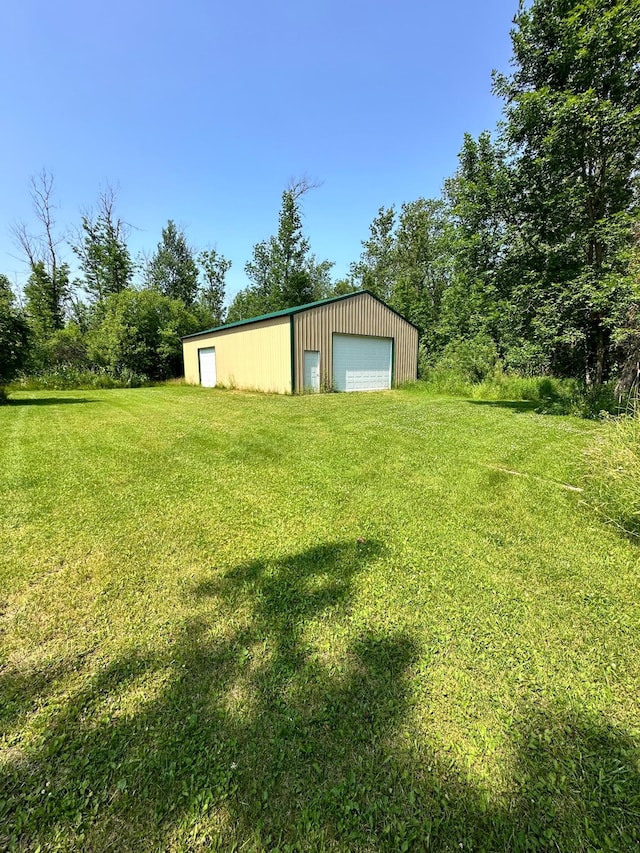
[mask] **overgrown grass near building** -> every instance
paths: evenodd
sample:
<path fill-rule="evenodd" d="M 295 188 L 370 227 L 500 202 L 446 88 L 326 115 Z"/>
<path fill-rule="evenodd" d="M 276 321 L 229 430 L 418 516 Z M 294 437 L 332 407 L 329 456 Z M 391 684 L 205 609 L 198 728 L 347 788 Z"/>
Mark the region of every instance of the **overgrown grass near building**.
<path fill-rule="evenodd" d="M 636 407 L 632 407 L 627 415 L 605 422 L 597 437 L 586 451 L 589 467 L 587 494 L 596 511 L 609 523 L 630 535 L 640 538 L 640 414 Z"/>
<path fill-rule="evenodd" d="M 416 387 L 411 391 L 285 397 L 169 385 L 132 390 L 15 392 L 0 412 L 0 849 L 83 851 L 221 850 L 450 851 L 632 850 L 640 843 L 640 693 L 638 544 L 599 517 L 585 501 L 584 453 L 603 427 L 594 421 L 535 413 L 533 402 L 443 398 Z"/>
<path fill-rule="evenodd" d="M 494 370 L 483 379 L 475 381 L 455 370 L 441 367 L 426 370 L 424 379 L 415 384 L 417 388 L 423 387 L 429 394 L 463 398 L 472 400 L 499 401 L 518 401 L 529 402 L 539 413 L 569 415 L 586 418 L 599 418 L 606 414 L 616 414 L 625 409 L 626 401 L 618 398 L 615 392 L 615 382 L 606 383 L 598 388 L 585 389 L 583 385 L 574 379 L 562 379 L 548 376 L 530 377 L 504 372 L 500 369 Z"/>

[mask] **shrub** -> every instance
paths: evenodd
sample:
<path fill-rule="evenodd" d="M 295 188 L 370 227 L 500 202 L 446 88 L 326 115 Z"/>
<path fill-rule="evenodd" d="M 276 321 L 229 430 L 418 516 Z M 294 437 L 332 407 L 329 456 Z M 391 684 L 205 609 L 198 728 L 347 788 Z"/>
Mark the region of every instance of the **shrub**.
<path fill-rule="evenodd" d="M 98 365 L 112 376 L 123 376 L 128 370 L 131 375 L 146 376 L 156 381 L 179 375 L 182 371 L 182 336 L 200 330 L 199 320 L 179 301 L 150 290 L 125 290 L 119 293 L 109 295 L 101 307 L 99 319 L 87 336 L 89 356 L 92 363 Z"/>
<path fill-rule="evenodd" d="M 436 370 L 457 374 L 459 378 L 471 383 L 480 382 L 491 375 L 500 365 L 496 344 L 488 335 L 480 334 L 471 339 L 457 339 L 450 342 L 445 348 L 436 366 Z"/>
<path fill-rule="evenodd" d="M 125 368 L 116 375 L 103 370 L 81 370 L 69 365 L 61 365 L 54 369 L 23 376 L 14 381 L 10 387 L 14 390 L 82 390 L 139 387 L 148 383 L 148 378 Z"/>
<path fill-rule="evenodd" d="M 551 365 L 551 359 L 549 354 L 543 347 L 531 342 L 524 342 L 516 346 L 509 347 L 506 352 L 504 360 L 506 369 L 521 376 L 530 377 L 538 377 L 549 372 Z"/>

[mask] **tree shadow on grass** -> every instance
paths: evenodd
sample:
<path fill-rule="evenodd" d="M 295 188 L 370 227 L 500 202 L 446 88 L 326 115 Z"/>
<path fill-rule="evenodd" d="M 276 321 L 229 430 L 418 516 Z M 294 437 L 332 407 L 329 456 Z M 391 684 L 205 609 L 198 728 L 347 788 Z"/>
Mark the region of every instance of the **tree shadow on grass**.
<path fill-rule="evenodd" d="M 7 401 L 7 406 L 47 406 L 73 404 L 100 403 L 101 401 L 95 399 L 87 398 L 57 397 L 21 398 L 15 398 L 9 397 Z"/>
<path fill-rule="evenodd" d="M 640 837 L 640 781 L 637 768 L 637 745 L 608 725 L 552 707 L 522 707 L 514 731 L 515 776 L 509 796 L 493 800 L 428 743 L 400 736 L 411 714 L 411 674 L 419 656 L 426 665 L 418 641 L 405 630 L 365 630 L 354 636 L 347 628 L 355 576 L 383 551 L 376 542 L 336 542 L 281 559 L 252 561 L 197 585 L 188 593 L 199 615 L 186 622 L 167 653 L 126 655 L 98 671 L 60 706 L 55 706 L 20 755 L 6 761 L 0 789 L 0 846 L 26 849 L 63 847 L 88 850 L 200 849 L 295 850 L 546 850 L 629 849 Z M 46 687 L 43 683 L 40 704 L 47 706 Z"/>
<path fill-rule="evenodd" d="M 526 413 L 537 412 L 541 405 L 540 401 L 495 401 L 473 400 L 466 400 L 472 405 L 507 409 L 519 413 Z"/>

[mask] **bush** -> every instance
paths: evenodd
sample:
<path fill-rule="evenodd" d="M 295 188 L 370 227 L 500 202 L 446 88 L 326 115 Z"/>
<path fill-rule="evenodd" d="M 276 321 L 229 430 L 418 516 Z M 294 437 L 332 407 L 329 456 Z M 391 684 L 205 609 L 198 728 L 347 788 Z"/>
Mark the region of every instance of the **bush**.
<path fill-rule="evenodd" d="M 549 353 L 542 347 L 537 344 L 529 342 L 524 342 L 516 346 L 509 347 L 506 352 L 504 360 L 506 369 L 510 372 L 526 377 L 538 377 L 549 372 L 551 365 L 551 359 Z"/>
<path fill-rule="evenodd" d="M 640 410 L 635 400 L 635 412 L 615 418 L 607 419 L 595 442 L 586 452 L 588 468 L 585 491 L 585 497 L 590 504 L 605 520 L 631 535 L 640 537 Z"/>
<path fill-rule="evenodd" d="M 57 330 L 50 337 L 41 347 L 41 357 L 43 366 L 47 369 L 61 367 L 67 368 L 72 367 L 78 370 L 85 370 L 89 367 L 86 342 L 79 326 L 71 321 L 65 328 Z"/>
<path fill-rule="evenodd" d="M 88 352 L 91 363 L 96 364 L 111 375 L 118 377 L 129 371 L 131 375 L 146 376 L 154 380 L 160 380 L 180 375 L 182 371 L 182 336 L 197 331 L 201 328 L 199 319 L 180 302 L 151 290 L 125 290 L 105 298 L 96 323 L 87 335 Z"/>
<path fill-rule="evenodd" d="M 7 390 L 3 387 L 0 386 L 0 405 L 3 405 L 8 403 L 8 395 Z"/>
<path fill-rule="evenodd" d="M 472 383 L 481 382 L 492 375 L 496 369 L 501 369 L 496 344 L 488 335 L 481 334 L 471 339 L 457 339 L 450 342 L 445 348 L 434 370 L 455 375 L 464 381 Z"/>

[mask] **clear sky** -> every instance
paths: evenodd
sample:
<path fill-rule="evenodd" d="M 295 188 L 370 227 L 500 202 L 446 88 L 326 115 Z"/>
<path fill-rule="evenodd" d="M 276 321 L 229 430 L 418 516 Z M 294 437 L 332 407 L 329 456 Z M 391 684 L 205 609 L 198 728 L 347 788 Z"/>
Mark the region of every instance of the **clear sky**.
<path fill-rule="evenodd" d="M 102 3 L 73 0 L 6 0 L 0 13 L 2 48 L 0 56 L 0 271 L 22 284 L 26 272 L 8 232 L 12 221 L 32 221 L 28 179 L 43 168 L 54 174 L 60 230 L 78 225 L 81 210 L 93 205 L 105 181 L 118 188 L 118 212 L 134 227 L 131 250 L 153 250 L 169 217 L 183 227 L 192 246 L 217 248 L 234 263 L 228 278 L 229 296 L 245 285 L 244 266 L 255 243 L 275 232 L 281 193 L 290 177 L 304 173 L 325 183 L 306 196 L 304 224 L 315 255 L 335 261 L 334 277 L 343 276 L 358 256 L 377 208 L 439 193 L 444 179 L 454 172 L 463 134 L 495 128 L 502 103 L 491 94 L 491 69 L 507 70 L 511 51 L 509 32 L 518 1 L 366 0 L 262 0 L 181 0 L 112 0 Z"/>

